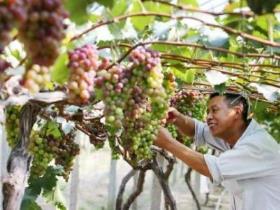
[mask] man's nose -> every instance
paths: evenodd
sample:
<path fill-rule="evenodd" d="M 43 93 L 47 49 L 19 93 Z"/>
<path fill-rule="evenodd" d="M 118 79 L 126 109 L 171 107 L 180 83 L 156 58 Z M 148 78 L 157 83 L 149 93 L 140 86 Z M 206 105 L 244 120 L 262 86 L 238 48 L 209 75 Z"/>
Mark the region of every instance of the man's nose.
<path fill-rule="evenodd" d="M 207 121 L 212 119 L 213 117 L 211 112 L 210 111 L 207 115 L 206 119 Z"/>

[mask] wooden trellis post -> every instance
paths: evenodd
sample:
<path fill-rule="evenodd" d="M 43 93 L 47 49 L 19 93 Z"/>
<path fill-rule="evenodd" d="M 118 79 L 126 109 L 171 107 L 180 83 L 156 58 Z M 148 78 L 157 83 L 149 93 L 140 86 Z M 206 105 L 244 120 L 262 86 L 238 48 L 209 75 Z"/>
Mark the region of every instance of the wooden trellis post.
<path fill-rule="evenodd" d="M 156 210 L 154 209 L 161 210 L 162 202 L 162 194 L 163 196 L 162 190 L 157 177 L 155 174 L 153 174 L 151 190 L 151 198 L 157 198 L 155 199 L 151 199 L 151 205 L 150 210 Z M 160 155 L 157 155 L 158 163 L 161 168 L 164 164 L 164 157 Z"/>
<path fill-rule="evenodd" d="M 108 201 L 107 208 L 108 210 L 112 210 L 115 209 L 116 193 L 116 183 L 117 179 L 116 175 L 117 165 L 117 160 L 115 160 L 111 159 L 110 166 L 109 178 L 108 195 Z"/>

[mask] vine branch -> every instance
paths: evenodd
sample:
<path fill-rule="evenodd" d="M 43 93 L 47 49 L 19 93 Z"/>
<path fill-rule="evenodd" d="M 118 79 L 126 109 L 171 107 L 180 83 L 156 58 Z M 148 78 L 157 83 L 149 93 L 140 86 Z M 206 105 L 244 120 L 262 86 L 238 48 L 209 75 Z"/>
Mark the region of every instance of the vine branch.
<path fill-rule="evenodd" d="M 226 26 L 217 25 L 217 24 L 208 23 L 198 18 L 189 16 L 176 16 L 162 13 L 150 12 L 145 12 L 141 13 L 137 13 L 120 16 L 116 17 L 111 20 L 105 21 L 101 21 L 79 34 L 73 37 L 72 37 L 70 41 L 73 41 L 80 38 L 84 35 L 100 27 L 105 25 L 109 25 L 132 17 L 151 16 L 163 17 L 171 19 L 179 19 L 177 20 L 185 19 L 189 19 L 197 21 L 205 25 L 216 28 L 219 28 L 229 33 L 233 34 L 238 35 L 246 39 L 266 45 L 274 47 L 280 47 L 280 43 L 263 39 L 237 30 Z"/>

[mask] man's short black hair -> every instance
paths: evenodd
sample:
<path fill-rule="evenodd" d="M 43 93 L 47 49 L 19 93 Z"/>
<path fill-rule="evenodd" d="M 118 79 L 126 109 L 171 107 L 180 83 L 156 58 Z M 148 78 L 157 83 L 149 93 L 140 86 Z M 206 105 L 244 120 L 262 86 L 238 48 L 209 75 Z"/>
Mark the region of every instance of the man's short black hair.
<path fill-rule="evenodd" d="M 211 94 L 210 95 L 209 99 L 211 99 L 217 96 L 224 96 L 226 101 L 230 108 L 231 107 L 241 104 L 243 105 L 242 118 L 244 121 L 244 122 L 248 123 L 250 120 L 249 118 L 248 120 L 249 108 L 249 104 L 247 99 L 242 95 L 238 93 L 233 93 L 227 92 L 223 93 L 215 92 Z"/>

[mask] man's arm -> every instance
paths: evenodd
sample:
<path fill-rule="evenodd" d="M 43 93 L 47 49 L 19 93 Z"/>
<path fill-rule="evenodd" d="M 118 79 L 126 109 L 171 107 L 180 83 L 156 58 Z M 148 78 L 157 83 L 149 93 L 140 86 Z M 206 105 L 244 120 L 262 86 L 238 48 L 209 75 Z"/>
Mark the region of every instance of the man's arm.
<path fill-rule="evenodd" d="M 195 121 L 190 117 L 184 115 L 175 109 L 173 108 L 171 108 L 170 111 L 171 115 L 173 115 L 174 116 L 172 120 L 170 121 L 177 127 L 179 131 L 182 135 L 186 135 L 192 137 L 195 135 Z"/>
<path fill-rule="evenodd" d="M 164 128 L 160 128 L 157 138 L 154 143 L 155 145 L 167 150 L 168 151 L 173 154 L 178 158 L 180 159 L 190 167 L 202 174 L 212 179 L 210 172 L 202 154 L 199 153 L 190 149 L 174 139 L 172 137 L 168 131 Z"/>

